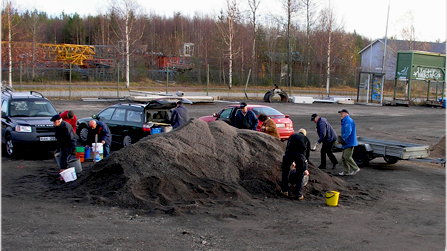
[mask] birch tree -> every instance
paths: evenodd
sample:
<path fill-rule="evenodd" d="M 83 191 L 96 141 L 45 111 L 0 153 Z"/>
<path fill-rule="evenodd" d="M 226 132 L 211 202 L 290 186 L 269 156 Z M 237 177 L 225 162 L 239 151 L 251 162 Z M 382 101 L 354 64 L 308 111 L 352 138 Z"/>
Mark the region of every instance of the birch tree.
<path fill-rule="evenodd" d="M 314 16 L 316 7 L 316 0 L 301 0 L 302 2 L 303 8 L 305 12 L 306 20 L 306 42 L 305 46 L 306 56 L 305 77 L 306 85 L 309 85 L 309 77 L 311 61 L 311 39 L 313 28 L 315 24 L 315 18 Z"/>
<path fill-rule="evenodd" d="M 326 57 L 327 61 L 326 68 L 326 93 L 329 98 L 330 92 L 330 85 L 331 65 L 332 47 L 339 42 L 340 38 L 336 37 L 342 33 L 342 25 L 338 24 L 336 14 L 335 14 L 329 1 L 328 7 L 323 9 L 320 14 L 320 29 L 326 36 Z"/>
<path fill-rule="evenodd" d="M 39 13 L 36 8 L 34 10 L 30 12 L 26 12 L 24 16 L 24 20 L 26 24 L 28 35 L 31 36 L 32 45 L 32 60 L 31 65 L 32 69 L 31 74 L 31 78 L 34 79 L 35 77 L 35 66 L 37 54 L 37 44 L 41 42 L 41 37 L 40 35 L 44 27 L 44 21 L 46 18 L 46 14 L 44 13 Z"/>
<path fill-rule="evenodd" d="M 143 36 L 144 26 L 138 26 L 137 22 L 138 20 L 139 11 L 141 9 L 136 0 L 116 0 L 111 3 L 111 20 L 114 25 L 112 25 L 114 33 L 117 37 L 123 44 L 122 48 L 118 48 L 121 54 L 125 56 L 125 68 L 126 84 L 126 88 L 129 88 L 130 80 L 130 56 L 132 53 L 130 47 L 139 40 Z M 122 47 L 119 44 L 118 47 Z"/>
<path fill-rule="evenodd" d="M 300 8 L 299 2 L 296 0 L 283 0 L 282 4 L 287 16 L 286 26 L 287 46 L 287 82 L 289 86 L 289 92 L 291 96 L 292 94 L 292 87 L 291 89 L 292 81 L 292 60 L 291 56 L 292 50 L 292 20 L 293 18 L 299 10 Z"/>
<path fill-rule="evenodd" d="M 12 70 L 13 66 L 12 49 L 12 39 L 15 32 L 15 27 L 20 23 L 21 19 L 18 14 L 17 9 L 14 8 L 14 4 L 12 1 L 4 0 L 3 1 L 2 6 L 4 6 L 4 9 L 2 11 L 2 23 L 6 23 L 7 30 L 8 48 L 8 59 L 9 63 L 8 72 L 8 84 L 12 89 Z"/>
<path fill-rule="evenodd" d="M 236 29 L 236 25 L 239 20 L 240 14 L 238 9 L 236 0 L 226 0 L 227 8 L 224 14 L 222 11 L 217 26 L 222 36 L 223 41 L 228 48 L 224 56 L 228 56 L 229 62 L 229 89 L 233 88 L 232 87 L 233 69 L 233 63 L 234 57 L 238 51 L 235 47 Z"/>
<path fill-rule="evenodd" d="M 257 29 L 257 12 L 260 2 L 260 0 L 248 0 L 249 8 L 250 6 L 251 16 L 251 22 L 253 31 L 252 32 L 253 37 L 252 48 L 251 67 L 253 73 L 255 73 L 256 65 L 256 49 Z"/>

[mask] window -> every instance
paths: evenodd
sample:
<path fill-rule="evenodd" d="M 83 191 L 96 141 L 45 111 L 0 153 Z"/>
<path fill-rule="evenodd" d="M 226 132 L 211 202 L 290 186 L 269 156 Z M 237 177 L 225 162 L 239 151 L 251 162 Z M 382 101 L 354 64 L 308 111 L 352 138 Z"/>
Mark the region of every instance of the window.
<path fill-rule="evenodd" d="M 126 110 L 122 108 L 117 108 L 114 113 L 111 120 L 118 121 L 125 121 L 125 116 Z"/>
<path fill-rule="evenodd" d="M 132 122 L 142 122 L 142 112 L 140 111 L 128 110 L 127 113 L 127 121 Z"/>
<path fill-rule="evenodd" d="M 2 104 L 1 109 L 2 112 L 7 113 L 8 107 L 8 102 L 6 100 L 2 100 Z"/>
<path fill-rule="evenodd" d="M 116 108 L 108 108 L 104 110 L 100 113 L 97 115 L 103 119 L 107 120 L 111 120 L 112 114 L 114 113 L 115 109 Z"/>
<path fill-rule="evenodd" d="M 258 116 L 262 113 L 266 114 L 268 116 L 285 116 L 282 113 L 273 108 L 269 107 L 257 107 L 252 109 L 252 111 Z"/>
<path fill-rule="evenodd" d="M 234 109 L 232 108 L 228 108 L 224 110 L 223 110 L 219 116 L 221 118 L 228 118 L 226 119 L 230 118 L 232 110 Z"/>

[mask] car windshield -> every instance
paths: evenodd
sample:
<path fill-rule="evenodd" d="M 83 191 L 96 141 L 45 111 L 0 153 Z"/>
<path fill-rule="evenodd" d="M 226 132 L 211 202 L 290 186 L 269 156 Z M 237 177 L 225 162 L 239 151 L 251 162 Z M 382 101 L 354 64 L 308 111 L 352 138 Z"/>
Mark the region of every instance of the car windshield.
<path fill-rule="evenodd" d="M 10 103 L 10 117 L 49 117 L 53 116 L 57 114 L 57 112 L 54 108 L 49 101 L 43 100 L 11 100 Z"/>
<path fill-rule="evenodd" d="M 278 117 L 283 116 L 285 115 L 275 109 L 270 107 L 254 107 L 256 108 L 252 108 L 252 111 L 258 116 L 262 113 L 266 114 L 268 116 L 273 117 L 271 116 Z"/>

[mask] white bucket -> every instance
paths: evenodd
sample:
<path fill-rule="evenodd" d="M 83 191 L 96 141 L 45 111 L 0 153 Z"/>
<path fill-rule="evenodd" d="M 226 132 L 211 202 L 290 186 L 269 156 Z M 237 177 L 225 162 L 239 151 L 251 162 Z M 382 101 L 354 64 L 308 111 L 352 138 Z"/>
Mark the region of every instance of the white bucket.
<path fill-rule="evenodd" d="M 98 152 L 102 154 L 103 152 L 103 144 L 101 143 L 92 143 L 92 151 L 93 153 Z"/>
<path fill-rule="evenodd" d="M 72 167 L 70 168 L 69 168 L 59 174 L 63 177 L 63 178 L 65 182 L 69 182 L 73 181 L 77 179 L 77 175 L 76 174 L 75 169 L 76 168 Z"/>

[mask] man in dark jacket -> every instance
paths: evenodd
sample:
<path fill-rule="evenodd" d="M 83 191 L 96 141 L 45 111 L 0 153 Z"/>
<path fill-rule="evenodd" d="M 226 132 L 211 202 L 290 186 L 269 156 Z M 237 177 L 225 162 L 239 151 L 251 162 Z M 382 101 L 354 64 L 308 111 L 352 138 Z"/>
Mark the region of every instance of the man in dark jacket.
<path fill-rule="evenodd" d="M 333 128 L 325 118 L 320 117 L 316 114 L 312 114 L 311 119 L 316 125 L 317 131 L 319 138 L 316 144 L 311 150 L 315 150 L 318 145 L 322 142 L 322 147 L 320 153 L 321 159 L 321 163 L 319 167 L 321 169 L 326 169 L 326 155 L 328 156 L 333 165 L 331 169 L 335 169 L 338 163 L 337 158 L 333 155 L 332 150 L 333 145 L 337 139 L 337 135 Z"/>
<path fill-rule="evenodd" d="M 254 112 L 248 110 L 247 105 L 244 101 L 240 105 L 240 110 L 238 110 L 235 117 L 234 126 L 237 128 L 242 129 L 246 129 L 257 130 L 257 127 L 259 122 Z"/>
<path fill-rule="evenodd" d="M 187 108 L 183 106 L 183 102 L 184 101 L 180 100 L 177 102 L 177 106 L 173 111 L 171 117 L 171 124 L 174 130 L 175 129 L 184 124 L 188 121 L 188 110 Z"/>
<path fill-rule="evenodd" d="M 289 196 L 288 189 L 289 191 L 289 182 L 288 178 L 290 171 L 292 163 L 295 162 L 296 174 L 300 176 L 299 180 L 300 184 L 297 184 L 295 192 L 293 191 L 299 200 L 302 200 L 304 197 L 301 193 L 303 175 L 310 175 L 307 169 L 308 165 L 308 161 L 310 150 L 310 142 L 306 135 L 306 130 L 302 128 L 298 132 L 289 137 L 285 154 L 283 157 L 281 168 L 282 172 L 281 191 L 284 196 Z"/>
<path fill-rule="evenodd" d="M 64 171 L 68 166 L 68 159 L 70 154 L 76 155 L 76 137 L 72 127 L 70 124 L 62 120 L 61 116 L 59 114 L 54 116 L 49 120 L 53 122 L 55 129 L 55 133 L 57 145 L 56 153 L 59 153 L 59 162 L 60 172 Z"/>
<path fill-rule="evenodd" d="M 108 157 L 110 153 L 110 148 L 112 136 L 110 130 L 107 125 L 103 122 L 101 121 L 91 120 L 89 123 L 88 138 L 87 143 L 91 145 L 93 143 L 95 143 L 95 135 L 98 135 L 98 141 L 100 141 L 96 143 L 102 143 L 103 145 L 103 155 L 104 157 Z"/>

